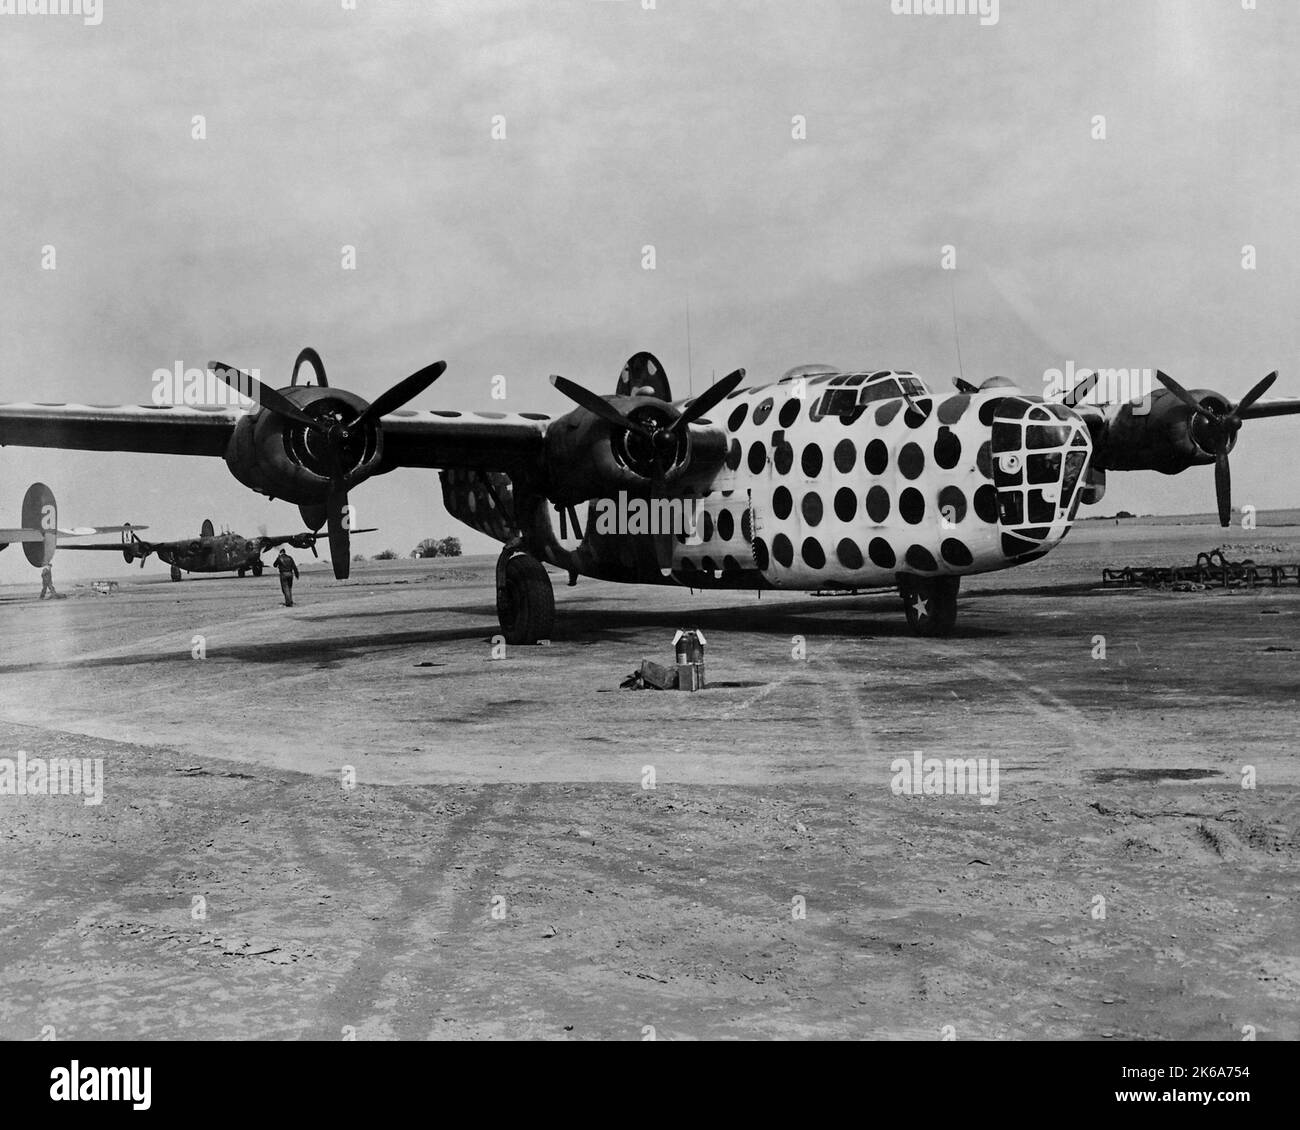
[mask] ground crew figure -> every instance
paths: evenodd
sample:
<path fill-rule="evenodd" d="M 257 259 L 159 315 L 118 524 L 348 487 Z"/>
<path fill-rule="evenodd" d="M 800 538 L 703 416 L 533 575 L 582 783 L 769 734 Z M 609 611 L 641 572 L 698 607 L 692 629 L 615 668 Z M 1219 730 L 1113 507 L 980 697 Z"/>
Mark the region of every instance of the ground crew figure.
<path fill-rule="evenodd" d="M 296 564 L 282 547 L 275 561 L 275 565 L 279 573 L 282 592 L 285 606 L 293 607 L 292 588 L 294 579 L 300 575 Z"/>
<path fill-rule="evenodd" d="M 52 564 L 46 563 L 41 570 L 42 588 L 40 595 L 40 599 L 44 599 L 48 596 L 55 599 L 58 595 L 52 580 Z"/>

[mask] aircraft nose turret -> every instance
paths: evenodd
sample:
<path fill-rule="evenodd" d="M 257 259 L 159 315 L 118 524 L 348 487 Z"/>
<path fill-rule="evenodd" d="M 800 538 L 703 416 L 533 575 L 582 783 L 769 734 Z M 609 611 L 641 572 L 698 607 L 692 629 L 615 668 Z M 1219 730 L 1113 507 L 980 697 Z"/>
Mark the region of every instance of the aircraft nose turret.
<path fill-rule="evenodd" d="M 1041 555 L 1064 537 L 1071 525 L 1081 497 L 1085 472 L 1092 450 L 1091 436 L 1084 421 L 1066 405 L 1013 396 L 1002 399 L 995 409 L 991 426 L 991 447 L 993 478 L 997 493 L 1002 552 L 1009 560 Z"/>

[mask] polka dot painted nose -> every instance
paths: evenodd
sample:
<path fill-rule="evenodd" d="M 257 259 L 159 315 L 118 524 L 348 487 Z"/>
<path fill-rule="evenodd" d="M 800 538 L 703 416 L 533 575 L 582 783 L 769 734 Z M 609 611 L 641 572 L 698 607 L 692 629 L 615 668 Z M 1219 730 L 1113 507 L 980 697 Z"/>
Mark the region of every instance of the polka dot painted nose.
<path fill-rule="evenodd" d="M 1066 406 L 1016 396 L 1003 398 L 994 412 L 991 435 L 994 482 L 996 486 L 1002 553 L 1010 560 L 1019 561 L 1044 553 L 1067 533 L 1079 503 L 1092 444 L 1085 424 Z"/>

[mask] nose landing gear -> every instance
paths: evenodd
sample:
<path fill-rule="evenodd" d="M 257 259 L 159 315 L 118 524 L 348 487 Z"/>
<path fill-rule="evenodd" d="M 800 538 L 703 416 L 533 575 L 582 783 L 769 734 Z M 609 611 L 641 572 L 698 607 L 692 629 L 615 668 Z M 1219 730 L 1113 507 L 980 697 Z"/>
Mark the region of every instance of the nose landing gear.
<path fill-rule="evenodd" d="M 961 580 L 957 575 L 928 578 L 899 573 L 898 582 L 908 625 L 915 634 L 925 637 L 940 637 L 949 635 L 954 628 L 957 616 L 957 596 Z"/>

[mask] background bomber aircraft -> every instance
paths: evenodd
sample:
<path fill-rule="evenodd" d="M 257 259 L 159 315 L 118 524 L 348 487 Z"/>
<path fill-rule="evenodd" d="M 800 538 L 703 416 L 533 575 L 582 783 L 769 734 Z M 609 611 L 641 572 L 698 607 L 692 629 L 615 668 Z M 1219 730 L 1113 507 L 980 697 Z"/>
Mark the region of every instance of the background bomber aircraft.
<path fill-rule="evenodd" d="M 58 525 L 57 504 L 51 489 L 43 483 L 37 482 L 30 485 L 24 496 L 21 509 L 22 526 L 17 528 L 0 528 L 0 552 L 10 544 L 21 543 L 29 563 L 38 569 L 52 563 L 58 542 L 62 539 L 125 531 L 130 526 L 103 526 L 63 528 Z M 147 525 L 135 528 L 148 529 Z"/>
<path fill-rule="evenodd" d="M 257 492 L 297 504 L 310 530 L 327 526 L 335 577 L 349 571 L 348 491 L 371 477 L 403 467 L 439 468 L 445 504 L 453 516 L 504 544 L 497 565 L 497 613 L 508 643 L 533 643 L 552 634 L 555 601 L 545 562 L 569 574 L 636 584 L 679 584 L 699 588 L 824 590 L 898 586 L 909 625 L 920 635 L 946 635 L 954 625 L 961 576 L 1013 567 L 1043 556 L 1065 537 L 1081 504 L 1100 500 L 1108 470 L 1150 470 L 1172 474 L 1214 463 L 1220 518 L 1226 526 L 1230 510 L 1229 456 L 1245 419 L 1300 412 L 1300 399 L 1261 400 L 1277 373 L 1262 378 L 1237 404 L 1213 390 L 1188 391 L 1165 374 L 1145 405 L 1079 405 L 1080 388 L 1052 403 L 999 377 L 937 393 L 911 372 L 803 366 L 766 385 L 741 389 L 745 370 L 736 370 L 696 398 L 673 403 L 665 370 L 649 352 L 630 357 L 611 396 L 601 396 L 559 376 L 551 381 L 578 406 L 563 416 L 404 409 L 447 368 L 441 360 L 409 376 L 369 403 L 355 393 L 329 386 L 320 356 L 310 347 L 298 354 L 288 386 L 276 390 L 233 368 L 213 361 L 214 373 L 255 399 L 254 410 L 16 404 L 0 406 L 0 445 L 222 456 L 236 479 Z M 576 507 L 620 494 L 646 499 L 694 499 L 700 520 L 692 533 L 611 533 L 579 523 Z M 304 363 L 316 371 L 317 385 L 297 383 Z M 580 541 L 572 550 L 561 544 L 571 524 Z M 550 507 L 557 508 L 561 530 L 557 538 Z"/>
<path fill-rule="evenodd" d="M 309 549 L 317 557 L 316 543 L 322 535 L 312 532 L 249 538 L 227 530 L 217 535 L 210 519 L 204 519 L 198 537 L 164 542 L 145 542 L 134 531 L 148 527 L 123 526 L 121 543 L 70 545 L 68 549 L 99 551 L 120 551 L 128 564 L 139 559 L 142 570 L 148 557 L 155 554 L 170 567 L 171 581 L 180 581 L 184 572 L 215 573 L 236 571 L 242 579 L 250 570 L 254 576 L 261 576 L 264 569 L 262 554 L 278 546 L 287 544 L 299 549 Z M 374 528 L 352 530 L 351 533 L 374 532 Z"/>

